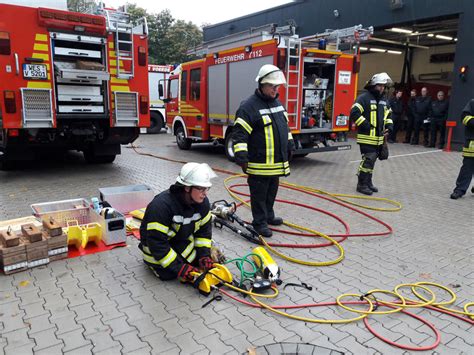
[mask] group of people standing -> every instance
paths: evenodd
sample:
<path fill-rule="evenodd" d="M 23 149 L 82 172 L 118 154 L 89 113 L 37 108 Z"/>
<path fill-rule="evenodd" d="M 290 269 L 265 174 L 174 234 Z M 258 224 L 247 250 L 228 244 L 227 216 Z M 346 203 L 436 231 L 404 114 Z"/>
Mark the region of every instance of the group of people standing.
<path fill-rule="evenodd" d="M 437 136 L 439 131 L 439 139 L 438 148 L 443 150 L 445 143 L 446 123 L 448 114 L 449 104 L 443 91 L 437 92 L 437 99 L 433 100 L 428 94 L 428 89 L 424 86 L 421 90 L 421 96 L 417 96 L 417 90 L 412 88 L 407 104 L 403 103 L 403 90 L 396 90 L 394 95 L 389 101 L 389 106 L 392 111 L 393 129 L 391 134 L 388 138 L 388 143 L 397 143 L 396 137 L 403 121 L 403 116 L 405 112 L 407 117 L 406 131 L 404 143 L 415 145 L 419 145 L 420 133 L 423 129 L 423 146 L 432 148 L 436 147 Z"/>

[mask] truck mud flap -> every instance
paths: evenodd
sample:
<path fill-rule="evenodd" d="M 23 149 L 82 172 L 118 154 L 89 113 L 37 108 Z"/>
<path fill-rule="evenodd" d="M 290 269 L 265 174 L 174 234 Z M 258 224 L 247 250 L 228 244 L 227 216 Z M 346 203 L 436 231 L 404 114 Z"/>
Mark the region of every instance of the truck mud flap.
<path fill-rule="evenodd" d="M 346 150 L 351 150 L 351 145 L 348 144 L 346 145 L 329 146 L 323 147 L 315 147 L 309 148 L 297 149 L 294 154 L 305 154 L 317 152 L 341 151 Z"/>

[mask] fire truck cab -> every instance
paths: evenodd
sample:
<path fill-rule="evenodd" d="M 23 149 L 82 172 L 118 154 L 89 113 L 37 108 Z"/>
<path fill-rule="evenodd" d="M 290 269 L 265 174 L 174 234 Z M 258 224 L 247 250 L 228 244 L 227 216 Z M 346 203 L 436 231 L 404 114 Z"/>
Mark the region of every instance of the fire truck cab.
<path fill-rule="evenodd" d="M 86 161 L 96 163 L 111 163 L 120 152 L 120 145 L 132 142 L 138 137 L 140 128 L 149 126 L 149 101 L 148 97 L 147 26 L 145 20 L 136 25 L 132 24 L 128 13 L 100 7 L 95 9 L 95 14 L 78 13 L 56 9 L 0 4 L 0 149 L 1 165 L 13 160 L 34 159 L 37 151 L 51 151 L 74 150 L 83 151 Z"/>
<path fill-rule="evenodd" d="M 355 98 L 359 65 L 358 44 L 361 39 L 366 38 L 374 29 L 364 29 L 361 25 L 342 30 L 333 31 L 302 38 L 297 37 L 290 25 L 283 29 L 274 29 L 248 35 L 242 34 L 237 38 L 225 38 L 209 44 L 203 50 L 205 58 L 181 64 L 172 74 L 169 79 L 166 101 L 167 126 L 176 137 L 177 145 L 182 149 L 189 149 L 193 143 L 204 142 L 224 143 L 227 157 L 233 159 L 232 129 L 236 111 L 240 103 L 252 94 L 256 87 L 255 77 L 260 67 L 265 64 L 277 65 L 285 74 L 287 85 L 280 87 L 279 97 L 288 112 L 289 125 L 297 147 L 296 155 L 304 156 L 312 152 L 351 149 L 346 136 L 349 129 L 349 112 Z M 343 52 L 343 47 L 349 51 Z"/>

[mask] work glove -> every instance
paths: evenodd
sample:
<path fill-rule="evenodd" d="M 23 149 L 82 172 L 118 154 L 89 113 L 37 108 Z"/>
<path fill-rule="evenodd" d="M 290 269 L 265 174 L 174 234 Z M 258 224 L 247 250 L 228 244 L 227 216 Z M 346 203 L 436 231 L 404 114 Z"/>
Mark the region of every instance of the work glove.
<path fill-rule="evenodd" d="M 244 163 L 239 164 L 244 174 L 245 173 L 246 173 L 248 167 L 248 163 L 246 162 Z"/>
<path fill-rule="evenodd" d="M 199 258 L 199 265 L 202 270 L 206 271 L 212 269 L 214 265 L 213 266 L 214 262 L 211 257 L 207 256 L 206 256 Z"/>
<path fill-rule="evenodd" d="M 186 263 L 186 264 L 183 265 L 178 273 L 178 277 L 186 281 L 192 281 L 194 280 L 194 276 L 191 274 L 194 272 L 200 273 L 200 271 L 198 269 L 191 265 Z"/>

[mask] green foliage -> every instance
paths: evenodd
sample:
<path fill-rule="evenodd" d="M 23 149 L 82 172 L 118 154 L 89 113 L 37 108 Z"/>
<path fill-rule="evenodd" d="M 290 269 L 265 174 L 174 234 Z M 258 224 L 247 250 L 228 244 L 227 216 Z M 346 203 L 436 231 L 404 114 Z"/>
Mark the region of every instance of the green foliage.
<path fill-rule="evenodd" d="M 201 28 L 192 23 L 181 20 L 175 20 L 168 9 L 162 11 L 157 14 L 149 13 L 144 9 L 139 7 L 135 4 L 128 4 L 127 10 L 131 15 L 134 20 L 146 16 L 149 29 L 148 47 L 149 45 L 149 62 L 152 64 L 170 64 L 181 63 L 196 58 L 193 56 L 187 55 L 187 51 L 193 49 L 201 44 L 203 36 Z"/>
<path fill-rule="evenodd" d="M 132 22 L 146 16 L 149 30 L 148 44 L 149 48 L 149 60 L 150 64 L 177 64 L 191 60 L 196 59 L 195 56 L 186 54 L 188 51 L 194 49 L 202 43 L 203 36 L 201 28 L 191 22 L 176 19 L 171 15 L 170 11 L 166 9 L 158 13 L 148 13 L 146 9 L 140 7 L 135 4 L 126 4 L 127 12 L 131 14 Z M 68 6 L 69 10 L 79 12 L 84 12 L 97 2 L 94 0 L 68 0 Z"/>
<path fill-rule="evenodd" d="M 67 0 L 67 5 L 69 10 L 71 11 L 83 13 L 87 13 L 91 8 L 94 8 L 95 2 L 94 0 Z"/>

